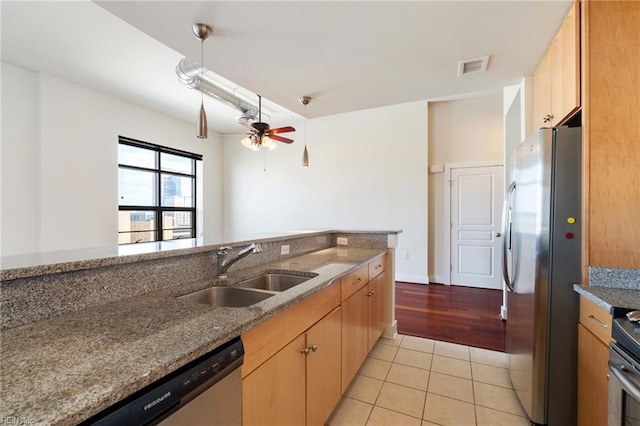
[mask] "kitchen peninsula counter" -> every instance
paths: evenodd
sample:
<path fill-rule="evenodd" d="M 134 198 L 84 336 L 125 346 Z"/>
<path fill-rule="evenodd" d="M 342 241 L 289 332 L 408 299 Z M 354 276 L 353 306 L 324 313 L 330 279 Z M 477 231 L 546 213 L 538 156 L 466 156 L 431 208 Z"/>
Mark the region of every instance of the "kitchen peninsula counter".
<path fill-rule="evenodd" d="M 19 418 L 24 424 L 45 425 L 77 424 L 223 344 L 254 326 L 279 313 L 367 263 L 389 252 L 378 243 L 370 247 L 334 246 L 269 262 L 231 269 L 228 280 L 218 280 L 211 277 L 180 283 L 156 290 L 9 328 L 3 330 L 0 357 L 2 384 L 0 403 L 0 416 Z M 221 308 L 179 299 L 175 297 L 215 285 L 230 285 L 265 272 L 296 271 L 318 274 L 306 282 L 251 306 L 242 308 Z M 396 231 L 380 232 L 377 236 L 395 236 Z"/>

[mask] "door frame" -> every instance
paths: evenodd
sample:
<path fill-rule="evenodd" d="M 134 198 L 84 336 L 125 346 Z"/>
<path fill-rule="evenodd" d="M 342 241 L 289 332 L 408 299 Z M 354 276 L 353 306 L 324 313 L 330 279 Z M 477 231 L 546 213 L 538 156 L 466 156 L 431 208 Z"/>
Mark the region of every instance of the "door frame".
<path fill-rule="evenodd" d="M 451 187 L 452 181 L 451 177 L 452 169 L 482 167 L 505 166 L 501 160 L 494 160 L 490 161 L 475 162 L 461 163 L 445 163 L 444 166 L 443 192 L 444 198 L 443 229 L 443 244 L 444 254 L 443 258 L 444 282 L 445 285 L 451 285 L 451 229 L 452 225 L 451 220 Z"/>

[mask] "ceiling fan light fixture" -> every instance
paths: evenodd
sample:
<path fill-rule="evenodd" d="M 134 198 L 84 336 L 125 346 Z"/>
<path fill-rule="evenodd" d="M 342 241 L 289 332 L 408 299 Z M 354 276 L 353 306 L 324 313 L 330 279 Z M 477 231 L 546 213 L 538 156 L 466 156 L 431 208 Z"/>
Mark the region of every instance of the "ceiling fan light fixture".
<path fill-rule="evenodd" d="M 256 151 L 259 151 L 261 147 L 264 147 L 271 151 L 278 147 L 276 141 L 289 144 L 295 142 L 291 139 L 280 136 L 280 133 L 285 133 L 295 131 L 295 128 L 288 126 L 271 129 L 268 123 L 262 122 L 262 97 L 258 94 L 258 121 L 251 122 L 248 120 L 239 120 L 238 123 L 249 129 L 250 133 L 245 138 L 240 141 L 242 145 L 249 149 Z"/>
<path fill-rule="evenodd" d="M 249 138 L 248 136 L 241 140 L 241 144 L 246 148 L 251 149 L 253 142 L 250 137 Z"/>
<path fill-rule="evenodd" d="M 261 146 L 262 146 L 269 149 L 269 150 L 273 150 L 277 148 L 277 144 L 268 136 L 263 136 L 261 140 Z"/>

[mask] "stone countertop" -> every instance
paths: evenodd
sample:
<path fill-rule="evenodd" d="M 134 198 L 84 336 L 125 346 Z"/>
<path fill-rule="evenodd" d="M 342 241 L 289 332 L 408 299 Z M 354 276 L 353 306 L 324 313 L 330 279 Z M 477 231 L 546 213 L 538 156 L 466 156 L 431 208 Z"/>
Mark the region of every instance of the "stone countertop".
<path fill-rule="evenodd" d="M 300 230 L 285 232 L 230 236 L 211 239 L 196 238 L 102 247 L 46 252 L 0 257 L 0 280 L 3 281 L 107 266 L 138 262 L 142 260 L 148 260 L 179 256 L 211 251 L 225 245 L 243 246 L 256 242 L 264 243 L 272 241 L 278 241 L 284 238 L 293 238 L 319 235 L 338 234 L 400 234 L 402 230 Z"/>
<path fill-rule="evenodd" d="M 230 275 L 228 280 L 221 282 L 212 279 L 186 283 L 150 293 L 33 323 L 3 331 L 0 353 L 0 370 L 3 375 L 0 402 L 0 417 L 19 417 L 25 424 L 42 425 L 56 425 L 77 424 L 177 369 L 308 296 L 326 287 L 334 281 L 383 254 L 385 250 L 335 247 L 281 261 L 243 269 Z M 276 270 L 289 270 L 319 273 L 315 278 L 247 308 L 219 308 L 174 298 L 179 295 L 209 287 L 214 283 L 231 285 L 243 279 Z"/>
<path fill-rule="evenodd" d="M 613 314 L 613 310 L 617 308 L 634 309 L 640 309 L 640 290 L 636 289 L 621 288 L 597 286 L 593 285 L 588 286 L 578 285 L 574 285 L 574 290 L 585 297 Z"/>
<path fill-rule="evenodd" d="M 640 309 L 640 269 L 616 268 L 612 268 L 596 266 L 589 266 L 589 286 L 574 284 L 574 290 L 578 293 L 605 309 L 613 315 L 615 309 Z"/>

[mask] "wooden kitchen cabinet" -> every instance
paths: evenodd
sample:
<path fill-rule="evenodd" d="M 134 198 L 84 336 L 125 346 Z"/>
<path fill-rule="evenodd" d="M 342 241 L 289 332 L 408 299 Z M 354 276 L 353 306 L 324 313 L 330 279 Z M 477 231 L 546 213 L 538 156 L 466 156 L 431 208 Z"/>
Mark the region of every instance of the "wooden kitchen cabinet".
<path fill-rule="evenodd" d="M 342 393 L 340 367 L 341 369 L 341 307 L 338 307 L 286 346 L 243 379 L 243 425 L 269 424 L 323 425 L 339 401 Z"/>
<path fill-rule="evenodd" d="M 306 394 L 307 398 L 306 407 L 306 425 L 324 425 L 326 421 L 340 400 L 342 394 L 341 381 L 341 326 L 342 322 L 341 307 L 339 307 L 306 332 L 306 347 L 311 349 L 306 359 Z"/>
<path fill-rule="evenodd" d="M 563 21 L 561 26 L 535 71 L 533 78 L 533 98 L 534 128 L 549 127 L 557 125 L 561 123 L 580 107 L 580 37 L 578 13 L 579 9 L 578 4 L 574 3 Z"/>
<path fill-rule="evenodd" d="M 344 297 L 345 282 L 350 295 L 342 304 L 343 309 L 342 332 L 342 388 L 344 392 L 357 372 L 370 351 L 384 330 L 385 277 L 386 255 L 369 263 L 368 268 L 363 268 L 358 271 L 360 275 L 351 274 L 343 278 L 342 288 Z M 358 281 L 359 288 L 354 292 L 353 283 L 363 277 L 362 273 L 363 269 L 368 272 L 369 280 Z"/>
<path fill-rule="evenodd" d="M 306 407 L 305 395 L 306 381 L 305 373 L 306 365 L 305 355 L 300 352 L 305 346 L 306 335 L 301 335 L 242 380 L 242 405 L 243 425 L 254 425 L 265 424 L 278 425 L 283 424 L 300 425 L 305 423 Z"/>
<path fill-rule="evenodd" d="M 369 335 L 368 328 L 368 309 L 369 299 L 368 295 L 369 289 L 366 283 L 362 287 L 342 303 L 342 383 L 342 392 L 344 393 L 365 359 L 369 351 L 368 342 Z"/>
<path fill-rule="evenodd" d="M 243 425 L 266 424 L 305 424 L 308 415 L 312 416 L 312 425 L 325 420 L 318 420 L 324 413 L 328 417 L 340 398 L 341 392 L 341 332 L 340 283 L 336 282 L 324 289 L 242 334 L 245 356 L 242 368 Z M 315 369 L 322 369 L 322 381 L 317 384 L 307 384 L 310 371 L 312 380 L 317 380 Z M 316 344 L 316 351 L 309 350 L 309 356 L 304 349 Z M 306 409 L 309 403 L 313 404 L 313 410 Z M 313 389 L 308 396 L 307 389 Z M 323 394 L 318 396 L 316 389 Z"/>
<path fill-rule="evenodd" d="M 607 381 L 609 352 L 607 346 L 583 325 L 578 323 L 578 426 L 601 426 L 607 424 L 608 397 L 608 379 Z"/>
<path fill-rule="evenodd" d="M 369 298 L 368 303 L 368 352 L 372 349 L 384 330 L 384 318 L 383 305 L 384 289 L 386 274 L 382 273 L 374 278 L 368 285 L 368 292 L 367 294 Z"/>
<path fill-rule="evenodd" d="M 609 349 L 608 345 L 611 339 L 611 326 L 612 320 L 611 316 L 607 311 L 585 298 L 580 296 L 580 322 L 578 326 L 578 426 L 598 426 L 607 424 L 608 402 L 608 367 Z"/>
<path fill-rule="evenodd" d="M 268 424 L 323 425 L 339 401 L 342 394 L 340 383 L 340 338 L 341 308 L 337 307 L 332 312 L 286 346 L 242 380 L 242 421 L 243 425 Z"/>
<path fill-rule="evenodd" d="M 583 221 L 582 236 L 583 282 L 588 282 L 590 265 L 611 268 L 640 268 L 640 227 L 636 226 L 640 203 L 640 117 L 637 112 L 640 101 L 640 56 L 637 51 L 640 44 L 640 1 L 581 1 L 582 54 L 583 78 L 582 84 L 583 160 Z"/>
<path fill-rule="evenodd" d="M 534 129 L 538 129 L 544 127 L 549 127 L 550 125 L 546 118 L 550 115 L 551 107 L 551 50 L 548 50 L 543 57 L 535 70 L 533 78 L 533 100 L 534 122 Z M 553 47 L 554 42 L 551 43 Z"/>

